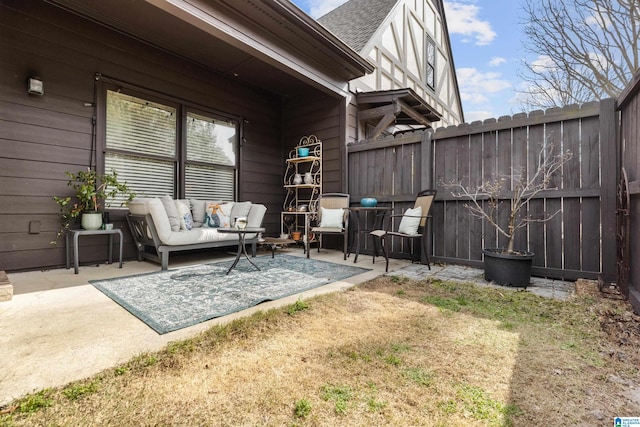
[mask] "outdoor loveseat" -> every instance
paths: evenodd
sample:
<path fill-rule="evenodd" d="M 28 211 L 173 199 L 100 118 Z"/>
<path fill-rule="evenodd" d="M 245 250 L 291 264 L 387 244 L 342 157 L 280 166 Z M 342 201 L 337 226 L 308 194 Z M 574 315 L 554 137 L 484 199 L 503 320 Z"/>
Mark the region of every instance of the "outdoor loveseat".
<path fill-rule="evenodd" d="M 137 198 L 130 202 L 127 220 L 138 251 L 138 260 L 146 259 L 161 263 L 162 270 L 167 270 L 169 255 L 172 252 L 208 248 L 234 246 L 238 244 L 238 234 L 218 232 L 217 228 L 233 226 L 235 219 L 241 217 L 247 217 L 247 227 L 261 227 L 266 210 L 265 205 L 248 202 L 230 202 L 199 200 L 174 200 L 167 196 L 160 198 Z M 252 245 L 252 255 L 255 256 L 259 237 L 257 234 L 246 234 L 245 242 Z"/>

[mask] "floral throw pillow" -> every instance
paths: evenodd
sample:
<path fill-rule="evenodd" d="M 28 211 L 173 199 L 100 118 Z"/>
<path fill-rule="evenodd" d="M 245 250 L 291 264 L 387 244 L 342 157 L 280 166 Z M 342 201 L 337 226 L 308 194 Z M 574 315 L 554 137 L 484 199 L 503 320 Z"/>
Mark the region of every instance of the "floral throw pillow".
<path fill-rule="evenodd" d="M 185 200 L 175 200 L 176 206 L 179 216 L 180 226 L 180 230 L 183 231 L 187 230 L 191 230 L 193 226 L 193 220 L 192 215 L 190 209 L 189 202 Z"/>

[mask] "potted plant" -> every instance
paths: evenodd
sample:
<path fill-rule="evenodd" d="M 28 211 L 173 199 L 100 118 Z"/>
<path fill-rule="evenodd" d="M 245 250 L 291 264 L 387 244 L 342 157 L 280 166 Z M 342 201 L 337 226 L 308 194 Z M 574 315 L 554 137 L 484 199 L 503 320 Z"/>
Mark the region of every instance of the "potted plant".
<path fill-rule="evenodd" d="M 509 175 L 499 174 L 495 178 L 482 182 L 479 186 L 471 188 L 460 183 L 445 184 L 454 190 L 450 193 L 455 197 L 467 199 L 465 206 L 473 216 L 483 219 L 499 233 L 507 238 L 507 246 L 503 248 L 483 248 L 484 259 L 485 279 L 503 285 L 526 287 L 530 283 L 531 266 L 535 254 L 525 249 L 515 249 L 514 245 L 516 232 L 531 222 L 547 222 L 560 212 L 560 210 L 542 218 L 535 218 L 526 214 L 529 202 L 544 190 L 549 190 L 553 177 L 572 156 L 570 151 L 555 153 L 553 144 L 544 144 L 539 153 L 537 163 L 538 167 L 527 175 L 525 170 L 515 170 Z M 498 207 L 508 205 L 508 215 L 506 220 L 498 220 Z"/>
<path fill-rule="evenodd" d="M 59 205 L 60 211 L 61 227 L 56 236 L 55 244 L 65 231 L 69 229 L 72 222 L 80 216 L 83 229 L 94 230 L 101 228 L 103 211 L 101 210 L 109 201 L 120 200 L 119 206 L 124 206 L 136 196 L 125 183 L 119 183 L 116 170 L 108 174 L 99 174 L 89 167 L 86 171 L 70 172 L 65 172 L 69 179 L 67 185 L 72 187 L 75 192 L 75 198 L 54 196 L 54 201 Z"/>

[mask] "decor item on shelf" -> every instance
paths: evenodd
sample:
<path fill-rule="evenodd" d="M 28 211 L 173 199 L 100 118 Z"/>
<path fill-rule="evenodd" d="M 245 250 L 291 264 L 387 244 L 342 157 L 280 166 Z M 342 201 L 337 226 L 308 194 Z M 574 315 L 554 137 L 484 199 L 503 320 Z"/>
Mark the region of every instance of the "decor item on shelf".
<path fill-rule="evenodd" d="M 298 173 L 297 172 L 294 176 L 293 183 L 295 185 L 301 185 L 303 181 L 302 175 Z"/>
<path fill-rule="evenodd" d="M 302 236 L 302 232 L 300 231 L 293 231 L 291 234 L 293 240 L 300 241 Z"/>
<path fill-rule="evenodd" d="M 312 173 L 310 172 L 306 172 L 304 176 L 304 183 L 310 185 L 314 183 L 314 179 Z"/>
<path fill-rule="evenodd" d="M 135 193 L 131 191 L 126 182 L 120 184 L 116 171 L 112 170 L 110 174 L 99 174 L 94 170 L 89 168 L 85 171 L 65 172 L 69 179 L 67 183 L 75 192 L 75 200 L 71 196 L 63 197 L 53 196 L 54 201 L 59 205 L 60 213 L 61 227 L 51 244 L 56 244 L 58 240 L 70 227 L 72 222 L 78 217 L 82 217 L 81 223 L 84 229 L 95 230 L 102 228 L 102 210 L 111 201 L 120 200 L 119 207 L 124 206 L 135 197 Z M 92 220 L 83 216 L 87 213 L 94 217 Z"/>
<path fill-rule="evenodd" d="M 298 207 L 298 211 L 301 212 L 306 212 L 308 210 L 308 206 L 303 204 L 304 205 L 299 205 Z"/>
<path fill-rule="evenodd" d="M 373 207 L 377 206 L 377 199 L 369 197 L 366 197 L 361 199 L 360 203 L 362 207 Z"/>
<path fill-rule="evenodd" d="M 573 157 L 570 151 L 557 151 L 552 143 L 544 143 L 541 148 L 538 157 L 538 166 L 529 170 L 513 168 L 511 174 L 498 174 L 493 178 L 483 181 L 477 187 L 468 187 L 458 182 L 444 185 L 454 189 L 451 193 L 454 197 L 466 199 L 465 206 L 472 215 L 483 220 L 507 239 L 507 248 L 483 248 L 484 258 L 485 280 L 508 286 L 527 287 L 530 281 L 531 269 L 534 253 L 514 248 L 516 233 L 519 229 L 527 227 L 530 222 L 546 222 L 562 211 L 560 210 L 539 218 L 529 216 L 529 202 L 544 190 L 550 190 L 550 185 L 554 180 L 556 175 L 561 172 L 563 164 Z"/>
<path fill-rule="evenodd" d="M 309 154 L 309 148 L 307 147 L 298 147 L 298 156 L 301 157 L 307 157 Z"/>

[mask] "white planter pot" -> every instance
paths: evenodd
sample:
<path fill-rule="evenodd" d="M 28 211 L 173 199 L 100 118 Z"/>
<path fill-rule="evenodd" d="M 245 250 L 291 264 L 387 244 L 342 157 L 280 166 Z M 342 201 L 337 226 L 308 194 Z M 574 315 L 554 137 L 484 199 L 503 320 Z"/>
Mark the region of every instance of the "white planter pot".
<path fill-rule="evenodd" d="M 97 230 L 101 228 L 103 222 L 102 217 L 102 212 L 95 213 L 91 213 L 83 213 L 81 219 L 81 224 L 83 229 L 88 230 Z"/>

